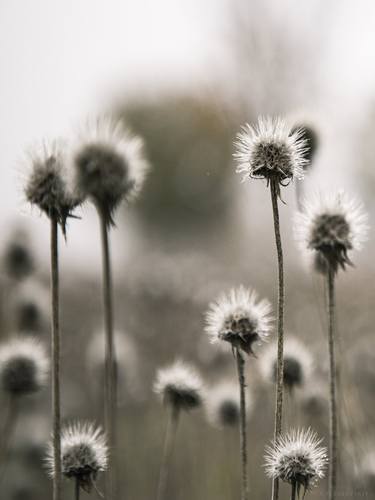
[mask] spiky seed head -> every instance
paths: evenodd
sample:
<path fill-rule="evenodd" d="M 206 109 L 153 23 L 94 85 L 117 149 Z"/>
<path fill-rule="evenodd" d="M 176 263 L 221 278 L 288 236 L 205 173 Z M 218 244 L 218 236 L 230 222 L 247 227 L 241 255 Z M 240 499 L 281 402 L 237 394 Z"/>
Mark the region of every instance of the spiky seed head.
<path fill-rule="evenodd" d="M 66 426 L 62 431 L 61 436 L 61 449 L 62 473 L 66 478 L 78 480 L 80 487 L 85 491 L 90 492 L 94 482 L 95 482 L 99 473 L 107 470 L 108 458 L 108 449 L 104 433 L 100 427 L 95 427 L 92 423 L 86 422 L 77 422 Z M 52 477 L 55 475 L 55 469 L 53 444 L 52 441 L 49 445 L 47 453 L 47 465 L 49 472 Z"/>
<path fill-rule="evenodd" d="M 142 139 L 131 134 L 124 126 L 122 121 L 107 116 L 103 116 L 88 123 L 86 128 L 73 148 L 72 155 L 72 164 L 74 172 L 74 182 L 77 190 L 84 197 L 89 197 L 104 216 L 109 224 L 113 222 L 114 211 L 122 200 L 131 201 L 139 194 L 149 167 L 148 163 L 144 156 Z"/>
<path fill-rule="evenodd" d="M 177 412 L 180 410 L 190 410 L 201 406 L 203 399 L 203 395 L 204 389 L 202 380 L 195 368 L 179 360 L 170 366 L 163 369 L 159 369 L 157 373 L 154 385 L 154 391 L 161 396 L 165 404 L 171 407 L 173 411 Z"/>
<path fill-rule="evenodd" d="M 208 420 L 215 426 L 220 427 L 235 427 L 238 425 L 240 417 L 240 398 L 238 385 L 232 382 L 224 381 L 226 382 L 219 383 L 217 386 L 210 390 L 207 396 L 206 408 Z M 249 414 L 249 410 L 251 410 L 251 398 L 246 397 L 246 403 L 247 417 Z"/>
<path fill-rule="evenodd" d="M 26 199 L 33 205 L 35 205 L 50 218 L 56 218 L 65 234 L 67 218 L 72 215 L 74 209 L 80 203 L 80 199 L 74 195 L 69 186 L 65 147 L 61 141 L 54 141 L 52 142 L 44 142 L 30 150 L 28 156 L 28 173 L 24 188 Z"/>
<path fill-rule="evenodd" d="M 0 384 L 3 391 L 13 397 L 25 396 L 36 392 L 40 390 L 46 385 L 49 368 L 49 362 L 43 345 L 37 340 L 33 338 L 19 338 L 7 342 L 0 347 Z"/>
<path fill-rule="evenodd" d="M 236 171 L 243 175 L 243 180 L 251 178 L 274 181 L 279 185 L 284 185 L 294 178 L 302 180 L 304 167 L 307 162 L 306 157 L 306 143 L 301 129 L 292 131 L 291 126 L 282 118 L 259 117 L 257 125 L 246 124 L 238 135 L 235 144 L 236 149 L 234 156 L 238 165 Z"/>
<path fill-rule="evenodd" d="M 305 141 L 306 146 L 303 151 L 303 156 L 306 161 L 307 162 L 303 165 L 304 171 L 310 166 L 318 148 L 319 144 L 319 140 L 317 132 L 313 126 L 307 123 L 300 122 L 294 125 L 291 130 L 292 134 L 300 131 L 301 138 Z"/>
<path fill-rule="evenodd" d="M 324 477 L 325 471 L 328 461 L 326 448 L 321 446 L 322 440 L 318 438 L 315 432 L 309 429 L 294 429 L 283 435 L 274 443 L 266 448 L 265 463 L 266 474 L 273 479 L 279 479 L 290 484 L 296 484 L 298 496 L 301 489 L 305 492 L 314 486 L 318 480 Z"/>
<path fill-rule="evenodd" d="M 292 337 L 287 339 L 284 345 L 284 384 L 287 389 L 292 392 L 296 388 L 301 386 L 310 378 L 313 363 L 311 354 L 304 345 L 304 344 L 295 338 Z M 276 343 L 269 346 L 266 351 L 262 354 L 260 366 L 263 377 L 268 382 L 274 383 L 276 381 L 277 369 L 277 345 Z"/>
<path fill-rule="evenodd" d="M 231 344 L 232 348 L 237 348 L 242 350 L 248 354 L 253 354 L 253 343 L 266 341 L 272 329 L 271 305 L 267 299 L 259 300 L 255 291 L 241 286 L 232 289 L 227 293 L 222 294 L 216 301 L 211 303 L 206 314 L 206 324 L 205 331 L 210 337 L 212 342 L 225 341 Z"/>
<path fill-rule="evenodd" d="M 323 273 L 330 269 L 336 273 L 340 267 L 345 270 L 347 265 L 353 265 L 347 254 L 352 250 L 359 250 L 366 239 L 368 230 L 366 214 L 361 203 L 354 199 L 350 199 L 346 194 L 341 191 L 334 194 L 316 196 L 311 202 L 305 202 L 303 211 L 296 214 L 294 227 L 296 239 L 304 252 L 309 251 L 313 253 L 314 264 L 316 270 Z"/>

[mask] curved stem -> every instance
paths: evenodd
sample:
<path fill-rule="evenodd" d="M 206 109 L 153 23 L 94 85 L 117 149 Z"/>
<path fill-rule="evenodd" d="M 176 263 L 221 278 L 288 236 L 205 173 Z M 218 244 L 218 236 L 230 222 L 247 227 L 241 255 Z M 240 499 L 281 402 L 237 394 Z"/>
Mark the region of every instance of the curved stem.
<path fill-rule="evenodd" d="M 246 413 L 245 390 L 246 385 L 245 380 L 245 370 L 244 372 L 245 361 L 242 356 L 238 348 L 237 347 L 236 354 L 237 368 L 240 392 L 240 443 L 241 463 L 242 469 L 241 500 L 247 500 L 248 496 L 247 462 L 247 444 L 246 421 Z"/>
<path fill-rule="evenodd" d="M 160 469 L 158 486 L 157 493 L 157 500 L 163 500 L 165 497 L 165 492 L 167 483 L 168 473 L 169 469 L 174 446 L 178 423 L 179 417 L 179 411 L 173 408 L 172 407 L 168 417 L 165 435 L 164 442 L 162 459 Z"/>
<path fill-rule="evenodd" d="M 61 421 L 60 398 L 60 338 L 59 315 L 59 278 L 58 255 L 58 223 L 56 217 L 51 217 L 51 232 L 50 236 L 51 252 L 51 304 L 52 312 L 51 345 L 52 371 L 52 398 L 53 432 L 54 475 L 53 480 L 53 500 L 61 500 Z"/>
<path fill-rule="evenodd" d="M 105 484 L 105 491 L 107 500 L 114 500 L 116 496 L 115 488 L 117 472 L 117 466 L 115 454 L 116 432 L 116 413 L 117 403 L 115 350 L 113 328 L 113 307 L 111 266 L 109 250 L 108 229 L 107 219 L 103 213 L 99 212 L 102 252 L 103 301 L 104 313 L 105 335 L 105 374 L 104 397 L 104 406 L 105 428 L 107 433 L 109 446 L 110 450 L 108 471 L 106 475 Z"/>
<path fill-rule="evenodd" d="M 279 187 L 276 180 L 271 180 L 270 184 L 274 226 L 274 230 L 278 263 L 278 298 L 277 321 L 278 340 L 277 355 L 276 393 L 275 417 L 274 440 L 276 441 L 281 433 L 282 427 L 283 401 L 283 389 L 284 367 L 283 351 L 284 347 L 284 280 L 283 257 L 278 206 L 278 201 Z M 279 496 L 279 483 L 277 479 L 273 480 L 272 496 L 272 500 L 278 500 Z"/>
<path fill-rule="evenodd" d="M 330 268 L 327 274 L 328 296 L 328 315 L 329 319 L 328 340 L 329 362 L 330 371 L 329 374 L 330 396 L 330 458 L 329 481 L 329 500 L 334 500 L 336 491 L 337 469 L 337 445 L 338 429 L 337 418 L 336 395 L 336 370 L 335 347 L 334 335 L 335 325 L 335 292 L 334 279 L 335 281 L 334 271 Z"/>

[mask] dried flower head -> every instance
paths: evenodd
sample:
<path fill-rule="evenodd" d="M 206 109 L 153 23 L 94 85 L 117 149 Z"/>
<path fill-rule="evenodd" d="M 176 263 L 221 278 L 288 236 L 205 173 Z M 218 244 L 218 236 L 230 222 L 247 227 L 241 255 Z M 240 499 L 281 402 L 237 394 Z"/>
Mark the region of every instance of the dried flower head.
<path fill-rule="evenodd" d="M 35 264 L 34 259 L 28 240 L 27 235 L 22 231 L 18 231 L 12 236 L 11 240 L 7 244 L 3 256 L 4 269 L 8 276 L 12 279 L 20 281 L 28 277 L 33 273 Z"/>
<path fill-rule="evenodd" d="M 319 479 L 324 477 L 325 471 L 328 461 L 326 448 L 321 446 L 322 440 L 318 438 L 315 432 L 309 429 L 292 430 L 288 433 L 280 437 L 276 442 L 266 448 L 265 465 L 267 475 L 273 479 L 280 479 L 285 482 L 296 485 L 298 496 L 301 489 L 305 492 L 314 486 Z"/>
<path fill-rule="evenodd" d="M 200 376 L 193 367 L 181 361 L 177 361 L 173 364 L 166 368 L 158 370 L 153 390 L 161 396 L 165 404 L 169 405 L 173 410 L 177 412 L 181 409 L 188 410 L 201 406 L 203 399 L 203 383 Z"/>
<path fill-rule="evenodd" d="M 72 151 L 72 161 L 76 188 L 82 197 L 89 197 L 94 203 L 100 212 L 105 216 L 108 223 L 113 223 L 113 213 L 122 200 L 130 201 L 137 196 L 141 188 L 149 167 L 143 153 L 143 142 L 139 137 L 131 135 L 121 121 L 108 117 L 101 117 L 89 124 Z"/>
<path fill-rule="evenodd" d="M 108 454 L 108 448 L 106 442 L 105 436 L 101 428 L 97 427 L 90 423 L 86 422 L 82 423 L 78 422 L 67 426 L 62 430 L 61 441 L 62 473 L 65 477 L 77 480 L 81 488 L 89 493 L 99 473 L 107 470 Z M 49 444 L 47 455 L 47 466 L 52 477 L 55 473 L 54 455 L 52 442 Z"/>
<path fill-rule="evenodd" d="M 318 196 L 309 203 L 305 203 L 303 211 L 295 215 L 295 236 L 304 251 L 308 250 L 313 252 L 313 257 L 316 270 L 323 273 L 330 268 L 336 273 L 340 267 L 345 270 L 347 265 L 353 265 L 348 256 L 348 251 L 360 249 L 367 236 L 367 217 L 360 202 L 351 199 L 342 192 L 334 194 Z"/>
<path fill-rule="evenodd" d="M 49 361 L 46 355 L 45 350 L 41 343 L 35 339 L 31 338 L 13 339 L 0 347 L 0 384 L 3 391 L 13 397 L 22 396 L 34 393 L 40 390 L 46 385 L 49 367 Z"/>
<path fill-rule="evenodd" d="M 302 342 L 294 338 L 288 338 L 284 345 L 284 384 L 287 389 L 291 391 L 297 387 L 302 386 L 310 377 L 312 369 L 312 356 Z M 272 344 L 262 355 L 260 364 L 261 370 L 265 380 L 272 383 L 276 382 L 277 364 L 277 344 Z"/>
<path fill-rule="evenodd" d="M 231 289 L 228 294 L 222 294 L 215 302 L 211 303 L 208 311 L 206 315 L 206 324 L 205 331 L 211 338 L 212 343 L 221 340 L 231 343 L 232 348 L 237 348 L 242 350 L 248 354 L 253 354 L 253 344 L 256 342 L 261 342 L 266 340 L 272 329 L 271 304 L 265 299 L 258 301 L 257 295 L 255 291 L 241 286 L 240 287 Z"/>
<path fill-rule="evenodd" d="M 253 178 L 264 179 L 277 182 L 278 185 L 284 185 L 294 178 L 299 179 L 303 178 L 303 170 L 306 163 L 306 144 L 301 129 L 292 131 L 287 122 L 280 118 L 260 117 L 257 124 L 253 126 L 246 124 L 238 135 L 235 145 L 236 149 L 234 156 L 238 163 L 237 172 L 243 175 L 243 179 Z"/>
<path fill-rule="evenodd" d="M 29 170 L 26 180 L 24 189 L 27 200 L 32 204 L 37 206 L 50 218 L 55 218 L 60 225 L 65 235 L 67 217 L 72 216 L 73 209 L 79 204 L 80 200 L 70 191 L 66 165 L 66 160 L 65 149 L 61 142 L 55 141 L 50 143 L 44 142 L 30 151 L 28 160 Z"/>
<path fill-rule="evenodd" d="M 238 385 L 234 383 L 226 381 L 219 384 L 208 393 L 206 407 L 208 420 L 214 425 L 218 427 L 235 427 L 239 424 L 240 414 L 240 398 Z M 246 403 L 247 417 L 251 404 L 247 393 Z"/>

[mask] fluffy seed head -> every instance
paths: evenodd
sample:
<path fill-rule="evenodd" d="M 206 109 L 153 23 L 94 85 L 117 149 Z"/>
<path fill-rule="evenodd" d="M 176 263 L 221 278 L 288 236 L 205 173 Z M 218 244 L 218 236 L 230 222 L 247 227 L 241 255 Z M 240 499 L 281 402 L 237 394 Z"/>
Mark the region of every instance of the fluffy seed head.
<path fill-rule="evenodd" d="M 161 396 L 165 404 L 169 405 L 174 411 L 185 410 L 189 410 L 201 406 L 203 399 L 203 383 L 201 378 L 194 368 L 181 361 L 177 361 L 173 364 L 166 368 L 158 370 L 153 390 Z"/>
<path fill-rule="evenodd" d="M 302 386 L 310 377 L 312 369 L 312 358 L 309 352 L 304 345 L 298 340 L 294 338 L 288 338 L 284 345 L 284 383 L 286 388 L 291 391 L 297 387 Z M 261 371 L 266 381 L 273 383 L 276 381 L 277 361 L 277 344 L 273 344 L 262 354 L 260 366 Z"/>
<path fill-rule="evenodd" d="M 291 132 L 292 134 L 300 131 L 300 136 L 304 141 L 306 146 L 303 151 L 303 156 L 306 162 L 303 167 L 305 171 L 311 163 L 314 157 L 318 147 L 319 143 L 318 135 L 316 131 L 310 124 L 304 123 L 298 123 L 293 126 Z"/>
<path fill-rule="evenodd" d="M 107 469 L 108 455 L 108 448 L 106 442 L 105 436 L 101 428 L 95 427 L 92 423 L 84 422 L 85 423 L 78 422 L 67 426 L 62 430 L 61 443 L 62 472 L 65 477 L 78 480 L 81 488 L 89 492 L 99 473 Z M 53 444 L 50 443 L 47 454 L 47 466 L 51 475 L 54 476 L 55 470 Z"/>
<path fill-rule="evenodd" d="M 82 197 L 89 197 L 104 215 L 109 223 L 113 223 L 112 217 L 115 210 L 122 200 L 130 201 L 136 197 L 140 191 L 149 166 L 143 155 L 143 142 L 139 137 L 131 135 L 129 131 L 124 127 L 121 121 L 108 117 L 101 117 L 87 125 L 86 129 L 73 149 L 72 156 L 72 163 L 76 188 Z"/>
<path fill-rule="evenodd" d="M 46 385 L 49 367 L 49 361 L 46 355 L 45 350 L 41 343 L 32 338 L 23 338 L 10 341 L 0 347 L 0 382 L 2 390 L 11 396 L 15 397 L 22 396 L 34 393 L 40 390 Z"/>
<path fill-rule="evenodd" d="M 210 304 L 208 312 L 206 314 L 206 324 L 205 331 L 210 336 L 212 343 L 221 340 L 231 343 L 232 348 L 237 348 L 242 350 L 248 354 L 253 354 L 253 344 L 256 342 L 261 342 L 266 340 L 272 329 L 271 304 L 265 299 L 258 301 L 257 295 L 255 291 L 241 286 L 240 287 L 231 289 L 228 294 L 223 294 L 214 302 Z"/>
<path fill-rule="evenodd" d="M 243 174 L 243 179 L 256 178 L 276 181 L 280 185 L 284 185 L 294 178 L 303 179 L 303 170 L 306 163 L 306 142 L 300 129 L 292 131 L 291 126 L 281 118 L 260 117 L 256 126 L 246 124 L 238 135 L 235 143 L 236 149 L 234 156 L 238 164 L 236 172 Z"/>
<path fill-rule="evenodd" d="M 315 432 L 309 428 L 307 429 L 291 430 L 290 432 L 280 437 L 276 442 L 266 448 L 265 463 L 266 472 L 269 477 L 273 479 L 279 479 L 290 484 L 296 483 L 298 495 L 301 488 L 303 488 L 304 492 L 314 486 L 319 479 L 324 477 L 325 471 L 328 461 L 326 448 L 321 446 L 322 440 L 318 438 Z"/>
<path fill-rule="evenodd" d="M 359 250 L 366 239 L 368 229 L 367 224 L 367 215 L 364 211 L 361 203 L 350 198 L 342 192 L 334 194 L 317 196 L 310 202 L 305 203 L 303 211 L 295 215 L 295 236 L 304 252 L 308 251 L 312 252 L 316 271 L 324 273 L 330 268 L 336 273 L 340 267 L 345 270 L 347 265 L 353 265 L 347 253 L 352 250 Z"/>
<path fill-rule="evenodd" d="M 214 425 L 218 427 L 235 427 L 238 425 L 240 416 L 240 399 L 238 385 L 227 381 L 219 384 L 210 391 L 207 397 L 207 402 L 206 407 L 208 420 Z M 246 404 L 247 415 L 251 406 L 247 393 Z"/>
<path fill-rule="evenodd" d="M 26 198 L 30 203 L 39 207 L 41 211 L 51 218 L 56 218 L 65 233 L 66 223 L 67 218 L 72 215 L 74 208 L 79 204 L 80 200 L 74 196 L 69 187 L 68 177 L 66 167 L 66 160 L 65 149 L 61 142 L 55 141 L 49 143 L 45 142 L 30 150 L 28 157 L 28 163 L 29 169 L 24 188 Z"/>

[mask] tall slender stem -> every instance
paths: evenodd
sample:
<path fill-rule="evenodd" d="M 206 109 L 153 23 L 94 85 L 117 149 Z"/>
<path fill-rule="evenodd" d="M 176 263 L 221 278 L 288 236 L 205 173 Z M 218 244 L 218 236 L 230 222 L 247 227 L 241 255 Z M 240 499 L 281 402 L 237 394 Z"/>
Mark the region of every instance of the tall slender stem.
<path fill-rule="evenodd" d="M 284 357 L 283 359 L 284 339 L 284 281 L 283 254 L 280 230 L 280 225 L 278 205 L 278 200 L 279 188 L 277 180 L 271 180 L 270 184 L 274 226 L 274 230 L 278 263 L 278 298 L 277 321 L 278 340 L 277 355 L 276 391 L 275 419 L 274 436 L 275 442 L 278 438 L 282 429 L 283 401 Z M 278 500 L 279 496 L 279 482 L 277 478 L 273 481 L 272 496 L 272 500 Z"/>
<path fill-rule="evenodd" d="M 296 500 L 297 498 L 297 483 L 294 481 L 293 480 L 291 487 L 291 500 Z"/>
<path fill-rule="evenodd" d="M 75 483 L 75 500 L 79 500 L 80 496 L 80 485 L 79 480 L 80 479 L 76 478 Z"/>
<path fill-rule="evenodd" d="M 165 498 L 165 494 L 169 469 L 176 435 L 179 417 L 179 411 L 172 407 L 170 412 L 168 416 L 166 429 L 164 441 L 163 452 L 159 476 L 159 480 L 157 494 L 157 500 L 162 500 Z"/>
<path fill-rule="evenodd" d="M 237 368 L 240 392 L 240 446 L 241 460 L 242 472 L 241 476 L 242 480 L 241 485 L 241 500 L 247 500 L 248 496 L 247 462 L 247 443 L 246 420 L 246 413 L 245 390 L 246 385 L 245 380 L 245 361 L 238 348 L 237 347 L 236 353 Z"/>
<path fill-rule="evenodd" d="M 116 373 L 116 359 L 113 329 L 113 307 L 111 266 L 109 250 L 108 229 L 107 219 L 104 214 L 99 211 L 100 226 L 101 232 L 102 258 L 103 298 L 105 335 L 105 374 L 104 397 L 104 409 L 105 427 L 107 434 L 110 451 L 109 458 L 109 465 L 105 480 L 106 500 L 115 500 L 116 496 L 116 492 L 117 466 L 115 453 L 116 437 L 116 410 L 117 406 Z"/>
<path fill-rule="evenodd" d="M 52 380 L 52 403 L 53 425 L 53 446 L 54 464 L 53 491 L 53 500 L 61 500 L 61 426 L 60 393 L 60 336 L 59 313 L 59 278 L 58 255 L 58 223 L 56 217 L 51 217 L 50 222 L 51 231 L 50 236 L 51 268 L 51 304 L 52 314 L 51 337 Z"/>
<path fill-rule="evenodd" d="M 336 394 L 336 370 L 335 347 L 334 335 L 335 325 L 335 277 L 334 272 L 330 266 L 327 274 L 328 286 L 328 315 L 329 319 L 328 340 L 329 364 L 330 408 L 330 458 L 329 481 L 329 500 L 335 500 L 337 474 L 337 444 L 338 430 L 337 417 Z"/>

